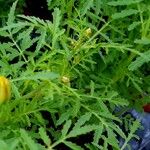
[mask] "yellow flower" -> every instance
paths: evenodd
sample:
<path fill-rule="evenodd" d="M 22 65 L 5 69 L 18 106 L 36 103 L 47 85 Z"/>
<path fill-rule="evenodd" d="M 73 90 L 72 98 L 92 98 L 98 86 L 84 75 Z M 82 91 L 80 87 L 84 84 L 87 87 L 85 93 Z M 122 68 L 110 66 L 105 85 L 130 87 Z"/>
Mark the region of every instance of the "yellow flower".
<path fill-rule="evenodd" d="M 2 104 L 4 102 L 9 100 L 10 98 L 11 93 L 10 90 L 10 85 L 9 80 L 2 76 L 0 76 L 0 104 Z"/>

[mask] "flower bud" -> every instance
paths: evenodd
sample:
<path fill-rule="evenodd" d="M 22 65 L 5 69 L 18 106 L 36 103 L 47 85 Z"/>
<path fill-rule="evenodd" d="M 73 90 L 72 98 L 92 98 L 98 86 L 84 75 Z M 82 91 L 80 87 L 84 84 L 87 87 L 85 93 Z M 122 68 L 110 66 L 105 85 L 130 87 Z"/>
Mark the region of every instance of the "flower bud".
<path fill-rule="evenodd" d="M 89 28 L 85 30 L 85 35 L 88 37 L 90 37 L 92 33 L 92 32 L 91 28 Z"/>
<path fill-rule="evenodd" d="M 70 79 L 68 77 L 64 76 L 61 78 L 61 81 L 64 83 L 70 83 Z"/>
<path fill-rule="evenodd" d="M 0 76 L 0 104 L 2 104 L 4 102 L 9 100 L 10 98 L 11 93 L 10 92 L 10 85 L 9 80 L 2 76 Z"/>

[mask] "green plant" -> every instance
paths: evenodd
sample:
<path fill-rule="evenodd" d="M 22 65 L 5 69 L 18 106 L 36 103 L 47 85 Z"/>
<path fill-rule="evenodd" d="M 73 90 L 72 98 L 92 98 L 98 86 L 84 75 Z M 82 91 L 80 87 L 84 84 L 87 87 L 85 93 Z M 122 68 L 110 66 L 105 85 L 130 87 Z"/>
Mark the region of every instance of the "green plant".
<path fill-rule="evenodd" d="M 9 10 L 10 6 L 14 3 L 12 2 L 15 2 L 15 0 L 10 0 L 4 1 L 6 0 L 0 0 L 0 7 L 1 5 L 0 12 L 0 26 L 4 25 L 5 21 L 6 22 Z M 17 10 L 16 8 L 17 13 L 21 13 L 24 5 L 24 0 L 19 0 Z"/>
<path fill-rule="evenodd" d="M 52 21 L 48 20 L 44 20 L 31 16 L 15 15 L 16 1 L 12 6 L 5 25 L 0 30 L 0 35 L 3 40 L 0 44 L 0 74 L 10 78 L 12 89 L 12 98 L 8 103 L 0 105 L 0 128 L 1 132 L 0 137 L 0 149 L 14 150 L 15 149 L 34 150 L 48 149 L 46 150 L 59 149 L 60 145 L 66 145 L 69 149 L 78 150 L 87 148 L 91 150 L 103 149 L 107 150 L 110 146 L 114 149 L 125 149 L 132 138 L 136 137 L 135 132 L 140 126 L 139 121 L 133 121 L 129 127 L 128 136 L 123 132 L 119 125 L 122 121 L 119 117 L 123 112 L 131 108 L 136 108 L 141 110 L 143 104 L 148 102 L 148 99 L 145 100 L 145 93 L 149 93 L 149 83 L 150 77 L 145 75 L 148 71 L 148 67 L 146 63 L 149 63 L 149 2 L 140 0 L 112 1 L 105 0 L 101 1 L 97 0 L 93 1 L 58 0 L 54 1 L 48 0 L 48 4 L 49 10 L 53 11 L 53 16 Z M 82 135 L 88 136 L 88 133 L 92 135 L 93 141 L 81 145 L 76 142 L 78 138 Z M 124 139 L 124 144 L 119 146 L 118 135 Z M 116 107 L 122 107 L 121 111 L 115 112 Z M 144 66 L 141 70 L 139 69 L 142 65 Z M 50 115 L 44 116 L 45 113 Z"/>

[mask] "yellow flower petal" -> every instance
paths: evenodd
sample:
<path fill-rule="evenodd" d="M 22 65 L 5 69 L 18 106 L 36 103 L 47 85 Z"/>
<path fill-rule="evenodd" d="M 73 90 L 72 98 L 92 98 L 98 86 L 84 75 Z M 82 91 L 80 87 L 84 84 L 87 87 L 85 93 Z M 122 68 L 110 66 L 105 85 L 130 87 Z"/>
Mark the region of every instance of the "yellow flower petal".
<path fill-rule="evenodd" d="M 0 76 L 0 104 L 4 102 L 9 100 L 10 98 L 11 93 L 10 90 L 10 84 L 8 79 L 2 76 Z"/>

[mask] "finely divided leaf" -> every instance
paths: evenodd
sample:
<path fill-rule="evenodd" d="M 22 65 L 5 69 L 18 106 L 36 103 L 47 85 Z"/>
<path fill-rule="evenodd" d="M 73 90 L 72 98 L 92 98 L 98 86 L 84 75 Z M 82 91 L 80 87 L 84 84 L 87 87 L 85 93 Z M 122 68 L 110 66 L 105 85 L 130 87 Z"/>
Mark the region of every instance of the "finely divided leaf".
<path fill-rule="evenodd" d="M 39 132 L 40 136 L 44 143 L 48 146 L 51 144 L 51 141 L 46 132 L 44 128 L 40 127 Z"/>
<path fill-rule="evenodd" d="M 54 33 L 57 31 L 60 23 L 61 17 L 61 11 L 57 8 L 55 8 L 53 14 L 53 27 Z"/>
<path fill-rule="evenodd" d="M 126 99 L 122 98 L 115 98 L 111 99 L 108 99 L 109 102 L 115 104 L 117 106 L 128 106 L 129 104 L 129 103 Z"/>
<path fill-rule="evenodd" d="M 140 122 L 137 120 L 135 121 L 134 121 L 132 126 L 130 126 L 130 133 L 129 133 L 127 138 L 125 139 L 124 143 L 120 149 L 121 150 L 123 150 L 127 147 L 128 143 L 131 139 L 136 137 L 137 138 L 139 137 L 135 136 L 135 133 L 140 126 Z"/>
<path fill-rule="evenodd" d="M 127 9 L 129 10 L 125 9 L 127 10 L 122 10 L 121 12 L 113 14 L 112 17 L 114 19 L 118 19 L 130 16 L 134 14 L 137 14 L 139 11 L 135 9 Z"/>
<path fill-rule="evenodd" d="M 141 38 L 143 39 L 137 39 L 133 42 L 138 44 L 149 45 L 150 43 L 150 39 L 146 38 Z"/>
<path fill-rule="evenodd" d="M 106 128 L 108 136 L 107 141 L 108 143 L 119 150 L 119 141 L 117 140 L 117 136 L 113 131 L 112 129 L 108 128 Z"/>
<path fill-rule="evenodd" d="M 88 1 L 84 1 L 86 2 L 84 3 L 82 8 L 81 9 L 81 13 L 80 11 L 82 17 L 83 16 L 84 16 L 88 10 L 89 9 L 91 9 L 89 8 L 93 6 L 93 0 L 86 0 Z"/>
<path fill-rule="evenodd" d="M 40 80 L 38 79 L 45 80 L 53 80 L 59 77 L 59 75 L 57 73 L 53 72 L 47 72 L 41 71 L 43 72 L 38 72 L 34 74 L 28 76 L 20 77 L 16 79 L 12 80 L 14 81 L 25 80 Z"/>
<path fill-rule="evenodd" d="M 122 130 L 119 126 L 113 123 L 108 123 L 108 124 L 110 127 L 111 128 L 123 138 L 124 138 L 125 140 L 126 136 Z"/>
<path fill-rule="evenodd" d="M 138 22 L 133 22 L 130 26 L 129 24 L 128 30 L 130 31 L 137 27 L 137 26 L 141 24 L 141 22 L 137 21 Z"/>
<path fill-rule="evenodd" d="M 146 52 L 145 52 L 139 57 L 128 66 L 128 69 L 132 71 L 136 70 L 137 69 L 143 65 L 145 63 L 146 63 L 150 61 L 150 50 Z"/>
<path fill-rule="evenodd" d="M 10 25 L 12 22 L 13 24 L 13 22 L 15 18 L 15 11 L 18 0 L 14 2 L 12 6 L 8 15 L 8 18 L 7 25 Z"/>
<path fill-rule="evenodd" d="M 62 124 L 63 122 L 68 120 L 71 114 L 71 111 L 69 110 L 65 112 L 60 116 L 59 121 L 58 119 L 56 124 L 57 126 Z"/>
<path fill-rule="evenodd" d="M 89 121 L 89 120 L 91 117 L 91 113 L 86 113 L 86 114 L 81 116 L 75 124 L 74 128 L 73 129 L 73 130 L 79 128 L 83 125 L 85 124 L 85 122 Z"/>
<path fill-rule="evenodd" d="M 59 27 L 61 19 L 61 11 L 57 8 L 55 8 L 53 14 L 53 18 L 52 31 L 51 30 L 52 34 L 52 48 L 54 48 L 56 44 L 58 37 L 59 37 L 66 31 L 64 29 L 60 30 Z"/>
<path fill-rule="evenodd" d="M 67 134 L 69 129 L 70 129 L 72 121 L 71 123 L 71 120 L 68 120 L 65 124 L 61 132 L 62 136 L 61 134 L 61 137 L 65 137 Z"/>
<path fill-rule="evenodd" d="M 19 22 L 17 23 L 11 23 L 10 25 L 2 27 L 1 29 L 0 27 L 0 33 L 2 31 L 9 30 L 17 28 L 23 28 L 27 26 L 28 26 L 30 25 L 26 22 Z"/>
<path fill-rule="evenodd" d="M 132 134 L 136 132 L 136 130 L 140 127 L 140 123 L 139 120 L 135 120 L 137 121 L 134 121 L 132 126 L 130 128 L 130 132 L 129 136 Z"/>
<path fill-rule="evenodd" d="M 101 112 L 98 114 L 104 118 L 110 119 L 113 120 L 120 122 L 122 121 L 117 117 L 110 113 L 105 112 Z"/>
<path fill-rule="evenodd" d="M 83 148 L 79 146 L 74 143 L 67 141 L 66 141 L 62 143 L 64 143 L 64 144 L 70 148 L 72 149 L 70 150 L 83 150 Z"/>
<path fill-rule="evenodd" d="M 98 127 L 98 125 L 85 125 L 85 126 L 78 128 L 73 129 L 75 130 L 70 131 L 70 133 L 66 136 L 69 137 L 76 137 L 80 135 L 85 134 L 97 129 Z"/>
<path fill-rule="evenodd" d="M 114 1 L 108 2 L 108 5 L 115 6 L 129 5 L 141 2 L 142 1 L 144 0 L 117 0 L 119 1 Z"/>
<path fill-rule="evenodd" d="M 44 20 L 37 17 L 32 16 L 18 15 L 17 14 L 18 17 L 26 20 L 36 26 L 40 26 L 41 25 L 45 27 L 47 26 L 46 22 Z M 31 25 L 31 24 L 30 23 L 30 25 Z"/>
<path fill-rule="evenodd" d="M 98 144 L 99 143 L 99 139 L 100 139 L 103 132 L 104 127 L 103 124 L 99 124 L 99 128 L 95 130 L 93 141 L 94 143 Z"/>
<path fill-rule="evenodd" d="M 46 30 L 44 29 L 45 30 L 41 30 L 41 34 L 38 39 L 38 42 L 36 48 L 36 52 L 38 52 L 42 47 L 45 41 L 46 35 Z"/>
<path fill-rule="evenodd" d="M 17 41 L 22 39 L 26 37 L 27 36 L 31 36 L 31 34 L 34 28 L 34 26 L 30 26 L 29 28 L 23 30 L 23 32 L 19 33 L 18 32 Z"/>
<path fill-rule="evenodd" d="M 24 129 L 20 129 L 21 138 L 23 139 L 24 143 L 26 143 L 29 149 L 32 150 L 38 150 L 38 148 L 36 144 L 33 140 Z"/>

